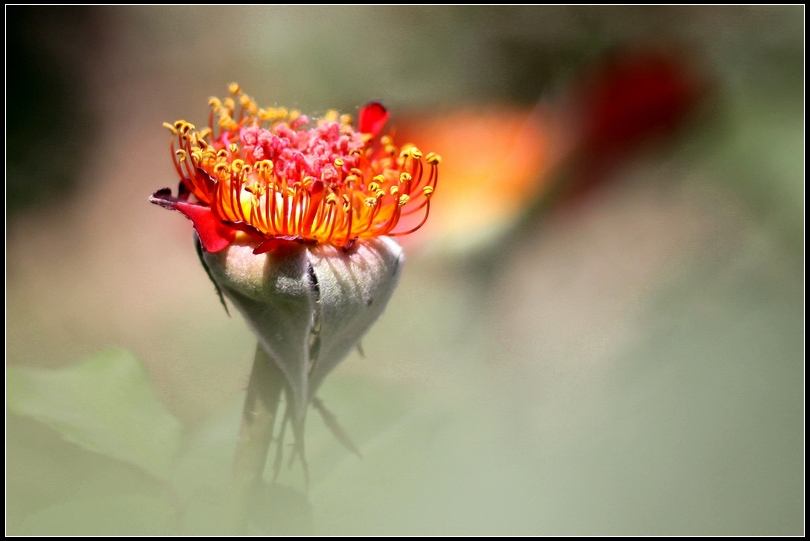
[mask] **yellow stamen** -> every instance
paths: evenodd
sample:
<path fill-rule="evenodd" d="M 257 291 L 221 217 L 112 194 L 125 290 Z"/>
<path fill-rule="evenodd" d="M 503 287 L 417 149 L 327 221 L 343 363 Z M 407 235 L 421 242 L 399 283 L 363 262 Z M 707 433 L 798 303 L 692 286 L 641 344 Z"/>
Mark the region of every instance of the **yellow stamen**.
<path fill-rule="evenodd" d="M 198 130 L 184 119 L 163 126 L 172 132 L 171 148 L 175 168 L 185 187 L 193 193 L 198 204 L 209 205 L 215 218 L 228 227 L 233 223 L 244 224 L 258 238 L 296 238 L 304 241 L 346 247 L 356 240 L 383 235 L 405 234 L 417 229 L 425 222 L 437 181 L 439 156 L 429 152 L 425 157 L 430 169 L 425 172 L 422 152 L 412 144 L 397 147 L 391 137 L 355 131 L 351 116 L 329 111 L 316 124 L 337 123 L 342 141 L 351 141 L 338 146 L 314 128 L 291 125 L 302 116 L 299 111 L 282 108 L 261 108 L 234 82 L 229 88 L 230 96 L 224 99 L 210 98 L 208 127 Z M 245 141 L 257 134 L 248 130 L 258 130 L 258 136 L 285 137 L 296 158 Z M 423 220 L 409 231 L 396 231 L 400 217 L 422 212 Z M 305 149 L 311 143 L 328 146 L 327 154 L 310 156 Z M 269 152 L 273 159 L 265 159 L 260 152 Z M 292 138 L 287 127 L 298 134 Z"/>

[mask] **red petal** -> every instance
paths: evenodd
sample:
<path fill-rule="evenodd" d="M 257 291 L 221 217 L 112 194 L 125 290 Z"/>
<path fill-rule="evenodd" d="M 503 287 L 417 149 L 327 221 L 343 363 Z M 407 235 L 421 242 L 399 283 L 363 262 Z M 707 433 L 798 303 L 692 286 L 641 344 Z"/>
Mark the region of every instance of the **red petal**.
<path fill-rule="evenodd" d="M 278 247 L 283 241 L 277 238 L 272 238 L 263 242 L 256 247 L 253 252 L 254 255 L 259 255 L 274 249 Z"/>
<path fill-rule="evenodd" d="M 253 254 L 258 255 L 273 250 L 278 252 L 296 245 L 302 243 L 306 244 L 307 242 L 296 236 L 277 236 L 266 240 L 260 244 L 254 249 Z"/>
<path fill-rule="evenodd" d="M 203 248 L 207 251 L 213 253 L 219 252 L 231 244 L 236 236 L 236 230 L 229 227 L 216 218 L 209 207 L 185 201 L 172 197 L 170 189 L 164 188 L 156 192 L 150 197 L 150 201 L 163 207 L 179 211 L 192 221 L 195 229 L 200 238 Z"/>
<path fill-rule="evenodd" d="M 360 133 L 368 133 L 376 137 L 382 129 L 391 113 L 378 101 L 373 101 L 360 108 L 358 125 Z"/>

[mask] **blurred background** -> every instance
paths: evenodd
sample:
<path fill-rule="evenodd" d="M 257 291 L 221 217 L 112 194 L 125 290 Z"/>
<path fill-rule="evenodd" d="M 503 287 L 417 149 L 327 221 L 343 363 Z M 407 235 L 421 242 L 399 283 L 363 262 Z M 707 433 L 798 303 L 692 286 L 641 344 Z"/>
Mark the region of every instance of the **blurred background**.
<path fill-rule="evenodd" d="M 354 353 L 328 378 L 319 395 L 359 446 L 362 460 L 341 447 L 314 412 L 307 422 L 308 491 L 296 465 L 256 503 L 252 533 L 382 534 L 802 534 L 804 530 L 804 7 L 225 8 L 7 7 L 6 178 L 7 534 L 208 533 L 215 531 L 255 343 L 240 316 L 227 317 L 193 251 L 190 222 L 148 203 L 151 192 L 176 183 L 164 121 L 206 122 L 209 96 L 224 96 L 233 80 L 262 105 L 279 105 L 317 114 L 333 108 L 353 115 L 361 104 L 380 98 L 392 112 L 389 133 L 444 156 L 429 225 L 403 241 L 408 258 L 401 284 L 381 319 L 363 341 L 365 359 Z"/>

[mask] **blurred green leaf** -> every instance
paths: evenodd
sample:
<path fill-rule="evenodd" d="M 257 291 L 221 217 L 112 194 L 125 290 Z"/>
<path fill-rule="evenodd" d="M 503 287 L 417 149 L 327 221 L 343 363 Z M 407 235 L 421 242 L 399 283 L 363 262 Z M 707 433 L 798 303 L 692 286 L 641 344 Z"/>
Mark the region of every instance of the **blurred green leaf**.
<path fill-rule="evenodd" d="M 188 433 L 175 467 L 172 482 L 173 489 L 178 498 L 185 503 L 193 499 L 214 500 L 223 494 L 230 478 L 245 396 L 245 392 L 239 395 L 214 412 L 209 418 L 194 428 Z"/>
<path fill-rule="evenodd" d="M 162 403 L 143 364 L 129 352 L 118 349 L 110 349 L 73 366 L 57 370 L 49 370 L 11 367 L 7 368 L 7 407 L 14 413 L 32 417 L 51 426 L 64 438 L 92 451 L 134 464 L 160 479 L 168 478 L 180 445 L 181 424 Z"/>
<path fill-rule="evenodd" d="M 222 535 L 232 533 L 223 512 L 228 482 L 230 481 L 245 395 L 240 394 L 213 413 L 209 418 L 189 432 L 177 462 L 172 484 L 173 494 L 183 505 L 181 531 L 183 535 Z M 264 481 L 253 503 L 248 535 L 298 535 L 311 534 L 311 507 L 305 494 L 291 487 L 278 484 L 272 485 Z M 265 474 L 272 477 L 272 461 L 275 451 L 273 445 Z M 301 483 L 303 478 L 302 472 L 295 470 L 295 478 Z M 329 444 L 341 450 L 339 444 L 333 440 Z"/>
<path fill-rule="evenodd" d="M 106 498 L 84 499 L 71 501 L 51 506 L 30 515 L 24 520 L 17 534 L 24 535 L 170 535 L 175 533 L 176 523 L 175 512 L 165 497 L 145 495 L 123 495 Z"/>

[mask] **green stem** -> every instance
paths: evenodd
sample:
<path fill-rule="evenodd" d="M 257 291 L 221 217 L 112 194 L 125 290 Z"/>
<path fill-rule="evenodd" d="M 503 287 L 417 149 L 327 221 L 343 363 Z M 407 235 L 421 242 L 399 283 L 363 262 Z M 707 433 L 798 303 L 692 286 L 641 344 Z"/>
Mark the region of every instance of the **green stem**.
<path fill-rule="evenodd" d="M 284 386 L 284 375 L 261 345 L 257 344 L 252 371 L 249 382 L 236 449 L 231 482 L 227 497 L 227 505 L 230 518 L 237 533 L 246 533 L 250 509 L 257 495 L 257 490 L 261 482 L 272 437 L 280 399 Z"/>

